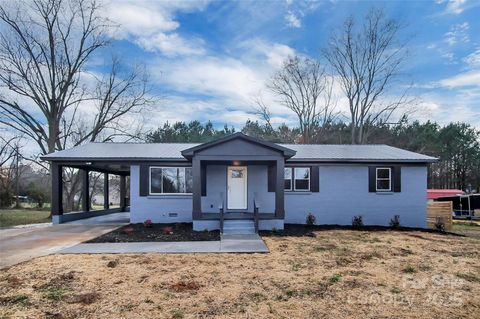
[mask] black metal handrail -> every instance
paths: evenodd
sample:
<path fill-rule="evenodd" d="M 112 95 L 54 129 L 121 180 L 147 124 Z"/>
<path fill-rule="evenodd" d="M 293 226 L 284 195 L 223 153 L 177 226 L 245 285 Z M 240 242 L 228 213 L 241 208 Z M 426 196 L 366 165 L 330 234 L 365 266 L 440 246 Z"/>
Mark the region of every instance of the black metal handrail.
<path fill-rule="evenodd" d="M 219 206 L 220 214 L 220 233 L 223 234 L 224 222 L 224 202 L 222 197 L 220 207 Z"/>
<path fill-rule="evenodd" d="M 254 198 L 254 221 L 255 233 L 258 233 L 259 219 L 259 210 L 256 203 L 256 201 Z"/>

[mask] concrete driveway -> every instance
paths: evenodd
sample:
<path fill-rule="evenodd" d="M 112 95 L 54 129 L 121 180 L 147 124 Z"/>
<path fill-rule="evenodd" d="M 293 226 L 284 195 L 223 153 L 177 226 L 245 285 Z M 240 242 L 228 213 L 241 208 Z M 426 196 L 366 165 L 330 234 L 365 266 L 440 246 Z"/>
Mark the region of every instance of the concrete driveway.
<path fill-rule="evenodd" d="M 85 219 L 82 224 L 80 220 L 73 223 L 69 223 L 57 225 L 48 224 L 22 228 L 16 228 L 0 229 L 0 269 L 14 265 L 21 262 L 29 260 L 36 257 L 48 255 L 111 231 L 119 227 L 130 220 L 125 220 L 126 215 L 120 215 L 113 214 Z"/>

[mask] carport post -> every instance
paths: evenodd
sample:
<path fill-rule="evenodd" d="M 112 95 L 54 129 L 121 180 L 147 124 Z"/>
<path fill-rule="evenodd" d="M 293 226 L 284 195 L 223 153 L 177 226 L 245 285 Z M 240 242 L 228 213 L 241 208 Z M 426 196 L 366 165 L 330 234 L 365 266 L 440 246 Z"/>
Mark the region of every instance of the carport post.
<path fill-rule="evenodd" d="M 284 158 L 276 160 L 275 166 L 276 171 L 275 180 L 275 217 L 283 219 L 285 215 L 284 204 Z"/>
<path fill-rule="evenodd" d="M 85 169 L 83 169 L 82 171 L 81 169 L 82 183 L 82 211 L 86 212 L 90 210 L 90 202 L 89 181 L 89 171 Z"/>
<path fill-rule="evenodd" d="M 126 209 L 126 176 L 124 175 L 120 175 L 120 207 L 121 211 L 125 211 Z"/>
<path fill-rule="evenodd" d="M 109 209 L 109 175 L 108 173 L 104 173 L 104 208 L 105 210 Z"/>
<path fill-rule="evenodd" d="M 63 182 L 62 175 L 63 167 L 55 162 L 51 162 L 51 183 L 52 187 L 51 200 L 51 214 L 56 216 L 63 215 Z"/>

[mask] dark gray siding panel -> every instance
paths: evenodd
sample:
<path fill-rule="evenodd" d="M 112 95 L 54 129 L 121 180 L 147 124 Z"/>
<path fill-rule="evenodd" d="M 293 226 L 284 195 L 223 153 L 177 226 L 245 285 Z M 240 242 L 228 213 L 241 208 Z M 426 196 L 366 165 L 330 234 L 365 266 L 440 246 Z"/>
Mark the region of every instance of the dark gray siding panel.
<path fill-rule="evenodd" d="M 376 167 L 374 166 L 369 166 L 369 174 L 368 178 L 369 192 L 376 192 Z"/>
<path fill-rule="evenodd" d="M 273 165 L 269 165 L 268 168 L 268 192 L 275 192 L 275 181 L 276 177 L 275 166 Z"/>
<path fill-rule="evenodd" d="M 313 192 L 319 192 L 319 166 L 313 166 L 311 167 L 310 186 L 310 190 Z"/>
<path fill-rule="evenodd" d="M 147 165 L 140 165 L 140 175 L 139 188 L 139 192 L 140 196 L 148 196 L 149 194 L 149 166 Z"/>
<path fill-rule="evenodd" d="M 201 196 L 206 196 L 207 194 L 207 174 L 206 165 L 201 165 Z"/>
<path fill-rule="evenodd" d="M 401 192 L 401 166 L 397 166 L 399 165 L 392 167 L 393 175 L 393 191 L 396 192 Z"/>

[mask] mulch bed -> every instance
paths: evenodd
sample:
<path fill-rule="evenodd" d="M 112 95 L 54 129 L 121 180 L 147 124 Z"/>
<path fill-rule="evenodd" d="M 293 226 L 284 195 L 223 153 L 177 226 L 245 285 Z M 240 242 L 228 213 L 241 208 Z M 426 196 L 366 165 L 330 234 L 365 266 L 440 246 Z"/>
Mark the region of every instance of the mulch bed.
<path fill-rule="evenodd" d="M 449 232 L 440 232 L 436 230 L 419 228 L 403 227 L 394 228 L 385 226 L 370 226 L 356 227 L 345 225 L 313 225 L 291 224 L 284 224 L 284 230 L 266 231 L 263 230 L 259 231 L 259 234 L 266 237 L 273 236 L 312 237 L 316 237 L 314 231 L 347 230 L 370 231 L 389 231 L 393 230 L 398 231 L 416 231 L 430 233 L 459 236 L 463 237 L 463 235 Z"/>
<path fill-rule="evenodd" d="M 147 227 L 142 224 L 133 224 L 127 225 L 88 241 L 86 243 L 108 243 L 131 242 L 168 242 L 191 241 L 216 241 L 220 240 L 220 235 L 219 231 L 200 231 L 202 232 L 193 231 L 191 223 L 171 223 L 169 224 L 153 224 L 149 227 Z"/>

